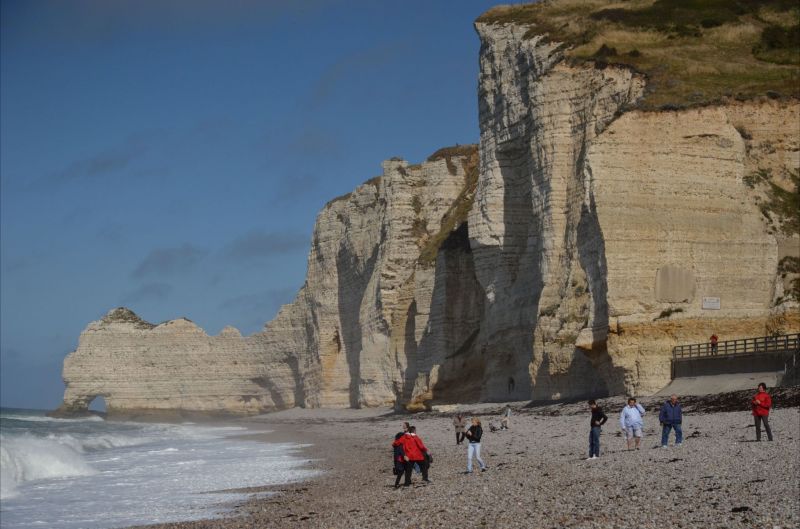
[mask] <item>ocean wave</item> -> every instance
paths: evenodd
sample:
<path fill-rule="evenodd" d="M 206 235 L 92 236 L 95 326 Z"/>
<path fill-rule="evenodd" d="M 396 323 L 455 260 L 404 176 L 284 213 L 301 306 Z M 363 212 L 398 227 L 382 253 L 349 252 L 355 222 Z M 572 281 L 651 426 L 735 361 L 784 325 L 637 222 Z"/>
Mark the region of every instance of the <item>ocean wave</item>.
<path fill-rule="evenodd" d="M 16 496 L 18 484 L 28 481 L 89 475 L 96 474 L 95 470 L 84 461 L 80 453 L 70 446 L 52 439 L 34 437 L 29 435 L 13 436 L 0 435 L 0 499 L 6 499 Z"/>
<path fill-rule="evenodd" d="M 0 414 L 0 418 L 7 419 L 30 422 L 43 422 L 66 423 L 93 422 L 104 422 L 105 420 L 100 415 L 93 415 L 80 418 L 57 418 L 40 415 L 25 415 L 13 413 L 5 413 Z"/>
<path fill-rule="evenodd" d="M 89 452 L 113 448 L 134 446 L 147 443 L 153 440 L 143 437 L 133 437 L 119 434 L 105 433 L 95 433 L 81 436 L 65 433 L 50 433 L 44 438 L 62 445 L 68 446 L 79 453 Z"/>

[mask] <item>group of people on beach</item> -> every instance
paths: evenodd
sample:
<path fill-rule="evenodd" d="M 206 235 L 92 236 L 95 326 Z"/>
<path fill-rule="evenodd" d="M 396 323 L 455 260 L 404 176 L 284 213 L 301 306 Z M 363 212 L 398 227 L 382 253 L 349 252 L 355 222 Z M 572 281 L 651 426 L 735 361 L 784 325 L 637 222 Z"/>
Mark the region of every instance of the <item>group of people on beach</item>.
<path fill-rule="evenodd" d="M 395 488 L 400 488 L 401 477 L 405 477 L 404 486 L 410 486 L 412 474 L 416 468 L 421 473 L 423 481 L 429 483 L 429 469 L 432 462 L 432 456 L 413 426 L 404 421 L 402 431 L 396 434 L 393 446 L 394 473 L 396 477 Z M 473 472 L 473 459 L 476 459 L 482 472 L 488 469 L 481 455 L 481 442 L 483 431 L 480 419 L 474 416 L 468 429 L 465 415 L 455 414 L 453 421 L 457 445 L 461 445 L 465 439 L 468 443 L 466 475 Z M 620 413 L 619 424 L 625 436 L 628 450 L 639 450 L 643 434 L 645 409 L 634 397 L 630 397 Z M 675 430 L 675 446 L 680 447 L 683 442 L 682 421 L 683 415 L 682 408 L 677 395 L 673 394 L 660 406 L 659 421 L 662 427 L 661 448 L 668 448 L 671 431 Z M 756 395 L 751 400 L 751 407 L 756 429 L 756 441 L 761 441 L 761 427 L 763 423 L 769 441 L 774 441 L 768 418 L 773 403 L 765 383 L 759 383 Z M 608 417 L 595 400 L 589 400 L 590 420 L 589 453 L 588 461 L 600 458 L 600 435 L 604 424 L 608 421 Z M 501 416 L 501 429 L 508 429 L 511 415 L 511 407 L 507 405 Z"/>
<path fill-rule="evenodd" d="M 628 450 L 639 450 L 643 436 L 645 408 L 634 398 L 630 397 L 620 413 L 619 420 L 620 427 L 625 436 Z M 662 426 L 662 436 L 661 447 L 666 448 L 668 444 L 669 433 L 674 428 L 676 436 L 676 446 L 680 445 L 683 441 L 681 425 L 682 421 L 682 409 L 677 396 L 673 394 L 662 406 L 659 416 L 659 420 Z M 603 426 L 609 419 L 595 400 L 589 400 L 588 403 L 591 411 L 590 428 L 589 456 L 587 460 L 597 459 L 600 455 L 600 434 Z"/>
<path fill-rule="evenodd" d="M 410 486 L 412 474 L 416 468 L 421 473 L 423 482 L 429 483 L 429 469 L 433 460 L 430 452 L 416 432 L 416 427 L 404 421 L 402 431 L 396 434 L 392 444 L 394 465 L 393 472 L 396 477 L 394 488 L 400 488 L 401 477 L 405 477 L 403 486 Z M 456 428 L 456 443 L 460 445 L 466 438 L 468 443 L 466 475 L 473 472 L 473 459 L 477 460 L 481 472 L 487 471 L 487 467 L 480 454 L 483 431 L 480 419 L 473 417 L 470 426 L 466 429 L 466 419 L 461 415 L 457 415 L 454 421 Z"/>
<path fill-rule="evenodd" d="M 643 435 L 645 410 L 632 396 L 620 413 L 620 428 L 625 433 L 628 450 L 640 449 L 641 440 Z M 659 414 L 659 421 L 662 427 L 661 448 L 668 448 L 670 433 L 675 430 L 675 446 L 681 446 L 683 442 L 682 421 L 682 408 L 677 395 L 672 394 L 669 399 L 662 404 Z M 751 400 L 751 408 L 754 419 L 756 432 L 756 441 L 761 441 L 761 427 L 763 423 L 769 441 L 774 441 L 768 419 L 770 410 L 772 406 L 772 400 L 767 390 L 766 384 L 762 382 L 758 385 L 757 392 Z M 588 460 L 597 459 L 599 455 L 600 437 L 601 427 L 609 419 L 593 399 L 588 402 L 591 412 L 589 454 Z"/>

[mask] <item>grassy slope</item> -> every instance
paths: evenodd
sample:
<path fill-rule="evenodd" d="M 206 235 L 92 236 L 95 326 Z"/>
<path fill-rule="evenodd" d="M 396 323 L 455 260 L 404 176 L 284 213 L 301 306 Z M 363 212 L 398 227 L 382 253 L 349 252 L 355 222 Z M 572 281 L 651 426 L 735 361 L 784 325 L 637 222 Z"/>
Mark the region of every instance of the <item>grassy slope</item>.
<path fill-rule="evenodd" d="M 568 47 L 566 55 L 576 62 L 592 61 L 598 64 L 622 64 L 646 74 L 648 79 L 647 92 L 640 104 L 643 109 L 678 108 L 719 102 L 729 97 L 744 99 L 765 95 L 773 97 L 800 97 L 800 4 L 795 0 L 632 0 L 614 3 L 610 0 L 545 0 L 536 4 L 497 7 L 480 16 L 478 23 L 514 23 L 531 27 L 526 38 L 546 34 L 550 40 L 564 42 Z"/>

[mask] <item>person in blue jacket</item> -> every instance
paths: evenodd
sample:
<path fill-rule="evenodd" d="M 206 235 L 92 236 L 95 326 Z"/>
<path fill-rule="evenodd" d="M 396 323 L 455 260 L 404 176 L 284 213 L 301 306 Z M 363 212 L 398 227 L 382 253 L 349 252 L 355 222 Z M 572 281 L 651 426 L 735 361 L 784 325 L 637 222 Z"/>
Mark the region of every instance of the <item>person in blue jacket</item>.
<path fill-rule="evenodd" d="M 678 401 L 677 395 L 673 394 L 668 401 L 663 404 L 660 411 L 659 420 L 662 426 L 662 434 L 661 447 L 667 449 L 670 431 L 674 428 L 675 432 L 675 442 L 676 446 L 680 446 L 683 441 L 683 437 L 681 425 L 682 423 L 682 412 L 681 405 Z"/>

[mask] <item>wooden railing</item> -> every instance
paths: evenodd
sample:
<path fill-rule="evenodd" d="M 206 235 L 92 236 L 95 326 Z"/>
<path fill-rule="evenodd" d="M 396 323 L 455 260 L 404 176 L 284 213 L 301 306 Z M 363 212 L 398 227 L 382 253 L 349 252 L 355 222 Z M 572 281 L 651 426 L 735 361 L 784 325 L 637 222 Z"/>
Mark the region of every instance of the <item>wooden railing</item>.
<path fill-rule="evenodd" d="M 691 359 L 701 357 L 749 355 L 763 353 L 797 353 L 800 349 L 800 333 L 794 334 L 760 337 L 718 342 L 715 347 L 709 342 L 696 344 L 682 345 L 674 347 L 672 352 L 673 360 Z"/>

